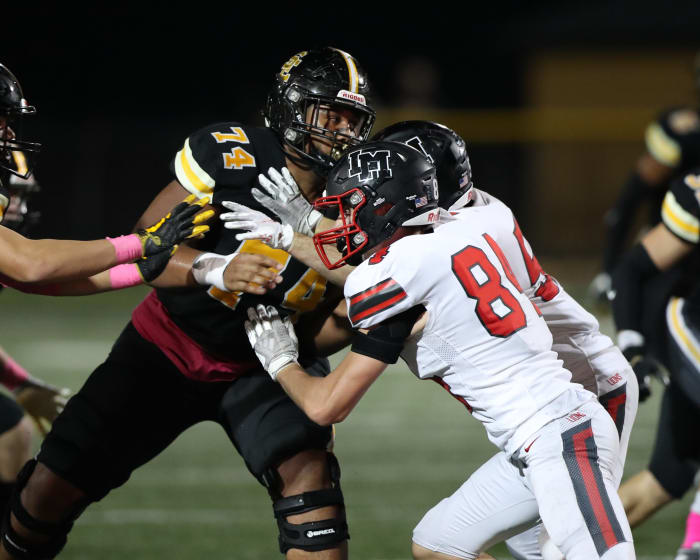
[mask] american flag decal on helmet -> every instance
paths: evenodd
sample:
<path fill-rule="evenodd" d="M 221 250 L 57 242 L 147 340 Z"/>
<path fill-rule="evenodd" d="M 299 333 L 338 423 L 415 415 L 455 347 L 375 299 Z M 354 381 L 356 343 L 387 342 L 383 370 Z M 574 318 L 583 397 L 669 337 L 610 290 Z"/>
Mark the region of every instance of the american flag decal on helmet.
<path fill-rule="evenodd" d="M 428 197 L 424 196 L 415 199 L 415 207 L 418 208 L 425 206 L 428 202 L 427 198 Z"/>
<path fill-rule="evenodd" d="M 360 320 L 373 316 L 391 307 L 406 298 L 407 294 L 399 284 L 392 278 L 388 278 L 369 288 L 350 297 L 349 317 L 354 327 Z"/>

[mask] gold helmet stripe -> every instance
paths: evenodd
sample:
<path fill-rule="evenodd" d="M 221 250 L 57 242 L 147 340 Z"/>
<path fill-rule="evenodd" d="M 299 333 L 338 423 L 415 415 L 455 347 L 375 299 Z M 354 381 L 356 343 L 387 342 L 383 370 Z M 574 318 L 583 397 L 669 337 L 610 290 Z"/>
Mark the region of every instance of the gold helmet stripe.
<path fill-rule="evenodd" d="M 354 93 L 358 93 L 358 89 L 359 79 L 357 68 L 355 64 L 354 59 L 346 52 L 336 48 L 332 49 L 341 54 L 345 61 L 348 67 L 349 75 L 349 86 L 348 90 Z"/>
<path fill-rule="evenodd" d="M 670 167 L 675 167 L 680 163 L 681 157 L 681 148 L 678 142 L 667 134 L 658 123 L 652 123 L 647 129 L 645 133 L 645 141 L 647 149 L 652 156 L 659 162 Z"/>
<path fill-rule="evenodd" d="M 175 160 L 175 170 L 178 181 L 191 193 L 195 195 L 199 198 L 212 194 L 215 181 L 208 173 L 202 169 L 193 156 L 189 143 L 189 139 L 187 139 L 183 147 L 177 154 Z"/>
<path fill-rule="evenodd" d="M 684 209 L 677 201 L 672 191 L 668 191 L 665 196 L 662 206 L 661 214 L 663 222 L 671 231 L 684 240 L 690 243 L 698 243 L 700 240 L 700 220 L 692 214 Z"/>
<path fill-rule="evenodd" d="M 25 155 L 21 151 L 13 150 L 12 154 L 15 164 L 17 172 L 22 175 L 26 174 L 28 170 Z"/>

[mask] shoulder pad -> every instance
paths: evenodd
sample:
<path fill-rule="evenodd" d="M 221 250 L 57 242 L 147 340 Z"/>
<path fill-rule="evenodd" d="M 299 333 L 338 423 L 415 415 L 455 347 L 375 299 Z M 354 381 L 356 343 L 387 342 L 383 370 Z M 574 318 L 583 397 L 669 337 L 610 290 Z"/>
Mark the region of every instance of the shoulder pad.
<path fill-rule="evenodd" d="M 662 219 L 667 228 L 684 241 L 695 244 L 700 243 L 700 168 L 696 168 L 673 182 L 663 201 L 661 212 Z"/>
<path fill-rule="evenodd" d="M 422 260 L 404 258 L 411 253 L 411 247 L 404 247 L 404 238 L 394 243 L 386 249 L 376 252 L 353 271 L 346 280 L 344 291 L 347 302 L 348 316 L 353 327 L 369 328 L 388 318 L 402 312 L 416 304 L 415 298 L 420 296 L 421 287 L 413 283 L 419 272 Z"/>
<path fill-rule="evenodd" d="M 401 285 L 392 278 L 387 278 L 375 284 L 368 286 L 353 294 L 347 296 L 348 317 L 353 327 L 367 328 L 380 322 L 384 319 L 395 315 L 405 310 L 405 305 L 401 305 L 407 298 L 407 294 Z"/>
<path fill-rule="evenodd" d="M 248 186 L 255 181 L 262 165 L 269 166 L 271 159 L 280 166 L 284 166 L 282 149 L 273 133 L 267 129 L 246 126 L 235 122 L 223 122 L 208 126 L 197 131 L 186 139 L 182 148 L 177 153 L 170 167 L 183 187 L 200 198 L 213 195 L 217 187 L 227 187 Z"/>
<path fill-rule="evenodd" d="M 700 117 L 696 109 L 685 107 L 671 109 L 664 112 L 652 123 L 647 128 L 645 134 L 645 141 L 647 149 L 654 158 L 661 163 L 670 167 L 675 167 L 680 164 L 683 156 L 683 151 L 688 141 L 700 135 Z"/>

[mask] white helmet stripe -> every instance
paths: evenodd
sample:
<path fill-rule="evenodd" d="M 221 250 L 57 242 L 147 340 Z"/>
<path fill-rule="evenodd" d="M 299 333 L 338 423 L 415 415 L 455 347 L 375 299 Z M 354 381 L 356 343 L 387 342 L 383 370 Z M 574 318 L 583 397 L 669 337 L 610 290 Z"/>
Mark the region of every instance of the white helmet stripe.
<path fill-rule="evenodd" d="M 358 92 L 358 83 L 359 81 L 357 69 L 354 61 L 352 57 L 347 53 L 339 49 L 335 48 L 333 49 L 342 55 L 348 67 L 349 75 L 349 91 L 356 93 Z"/>

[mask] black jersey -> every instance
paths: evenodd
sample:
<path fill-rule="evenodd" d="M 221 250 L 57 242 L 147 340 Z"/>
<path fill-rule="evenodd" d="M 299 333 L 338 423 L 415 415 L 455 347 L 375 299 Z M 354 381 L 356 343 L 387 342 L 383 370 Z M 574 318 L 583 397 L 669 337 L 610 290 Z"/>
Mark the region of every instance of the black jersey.
<path fill-rule="evenodd" d="M 274 306 L 295 320 L 299 314 L 314 310 L 323 299 L 326 291 L 326 279 L 284 251 L 271 248 L 258 240 L 236 241 L 235 236 L 239 231 L 216 227 L 205 238 L 206 250 L 222 254 L 229 254 L 235 251 L 263 254 L 283 264 L 283 282 L 263 296 L 225 292 L 213 286 L 208 288 L 158 289 L 157 294 L 175 324 L 205 349 L 218 357 L 237 361 L 254 356 L 243 328 L 247 308 L 258 303 Z M 285 165 L 284 153 L 278 139 L 270 129 L 250 127 L 234 122 L 224 122 L 205 127 L 187 138 L 182 149 L 175 156 L 171 169 L 184 188 L 199 197 L 210 196 L 216 206 L 227 199 L 266 213 L 274 219 L 278 219 L 273 213 L 259 204 L 251 195 L 251 188 L 258 186 L 257 176 L 272 167 L 279 169 Z"/>

